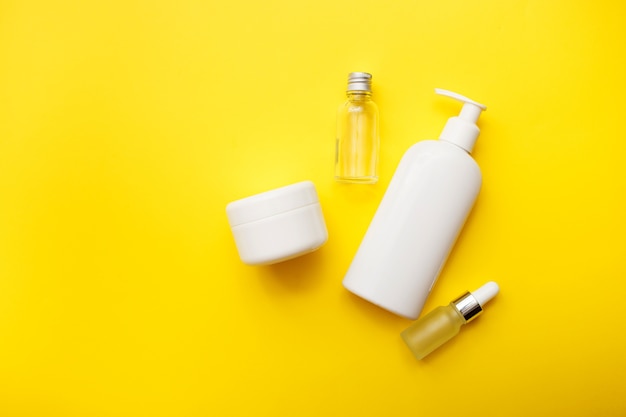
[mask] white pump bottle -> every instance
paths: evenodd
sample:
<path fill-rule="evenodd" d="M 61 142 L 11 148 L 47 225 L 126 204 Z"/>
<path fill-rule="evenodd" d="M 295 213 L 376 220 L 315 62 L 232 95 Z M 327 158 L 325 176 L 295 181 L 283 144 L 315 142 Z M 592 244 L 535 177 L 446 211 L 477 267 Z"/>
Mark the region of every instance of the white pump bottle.
<path fill-rule="evenodd" d="M 411 147 L 404 155 L 343 281 L 344 287 L 355 294 L 398 315 L 413 319 L 418 317 L 432 288 L 477 197 L 482 181 L 480 169 L 470 154 L 480 131 L 476 123 L 485 106 L 460 95 L 446 90 L 436 89 L 435 93 L 456 99 L 465 103 L 458 117 L 450 117 L 438 140 L 421 141 Z"/>

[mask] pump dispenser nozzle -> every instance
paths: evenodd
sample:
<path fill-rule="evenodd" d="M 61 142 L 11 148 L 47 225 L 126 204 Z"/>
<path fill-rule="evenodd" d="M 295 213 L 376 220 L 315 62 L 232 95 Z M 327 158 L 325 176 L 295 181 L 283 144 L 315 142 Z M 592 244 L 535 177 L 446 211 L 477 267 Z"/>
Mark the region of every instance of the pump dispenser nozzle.
<path fill-rule="evenodd" d="M 464 104 L 459 116 L 451 117 L 446 124 L 439 138 L 440 139 L 454 144 L 471 153 L 472 149 L 480 131 L 476 123 L 482 111 L 486 111 L 486 106 L 481 104 L 461 95 L 447 90 L 436 88 L 434 93 L 449 97 L 463 102 Z"/>

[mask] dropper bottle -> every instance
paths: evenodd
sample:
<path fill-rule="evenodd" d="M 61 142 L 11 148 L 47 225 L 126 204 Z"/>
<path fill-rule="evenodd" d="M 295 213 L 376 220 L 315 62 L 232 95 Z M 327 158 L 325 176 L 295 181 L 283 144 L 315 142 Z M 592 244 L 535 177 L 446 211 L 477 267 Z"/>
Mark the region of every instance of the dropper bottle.
<path fill-rule="evenodd" d="M 415 322 L 414 324 L 402 332 L 402 337 L 417 359 L 422 359 L 459 333 L 461 327 L 471 321 L 482 312 L 482 307 L 499 292 L 499 286 L 494 282 L 489 282 L 473 292 L 466 292 L 446 306 L 440 306 Z"/>

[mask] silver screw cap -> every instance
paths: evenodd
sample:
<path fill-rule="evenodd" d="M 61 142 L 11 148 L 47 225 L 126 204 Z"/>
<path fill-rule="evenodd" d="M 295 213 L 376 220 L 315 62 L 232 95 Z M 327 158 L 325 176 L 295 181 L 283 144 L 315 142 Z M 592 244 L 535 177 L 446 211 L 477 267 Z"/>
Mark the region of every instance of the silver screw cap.
<path fill-rule="evenodd" d="M 348 86 L 347 91 L 366 91 L 371 92 L 372 75 L 368 73 L 364 72 L 351 72 L 348 77 Z"/>

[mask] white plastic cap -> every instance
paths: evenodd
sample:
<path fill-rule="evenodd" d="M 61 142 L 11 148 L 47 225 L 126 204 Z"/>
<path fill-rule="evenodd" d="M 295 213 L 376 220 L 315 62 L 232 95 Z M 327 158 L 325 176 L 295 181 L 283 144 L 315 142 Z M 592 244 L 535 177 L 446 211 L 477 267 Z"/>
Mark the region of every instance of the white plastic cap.
<path fill-rule="evenodd" d="M 472 151 L 476 140 L 479 135 L 480 131 L 476 123 L 482 111 L 486 111 L 486 106 L 472 100 L 459 94 L 447 90 L 435 88 L 436 94 L 446 96 L 463 102 L 464 104 L 459 116 L 451 117 L 447 122 L 439 138 L 440 139 L 454 144 L 462 148 L 468 152 Z"/>
<path fill-rule="evenodd" d="M 258 194 L 232 202 L 227 205 L 226 210 L 231 227 L 263 219 L 319 202 L 317 193 L 314 184 L 310 181 L 304 181 L 275 189 Z"/>
<path fill-rule="evenodd" d="M 498 284 L 492 281 L 488 282 L 476 290 L 471 292 L 471 293 L 481 306 L 482 307 L 489 301 L 498 294 L 499 290 Z"/>

